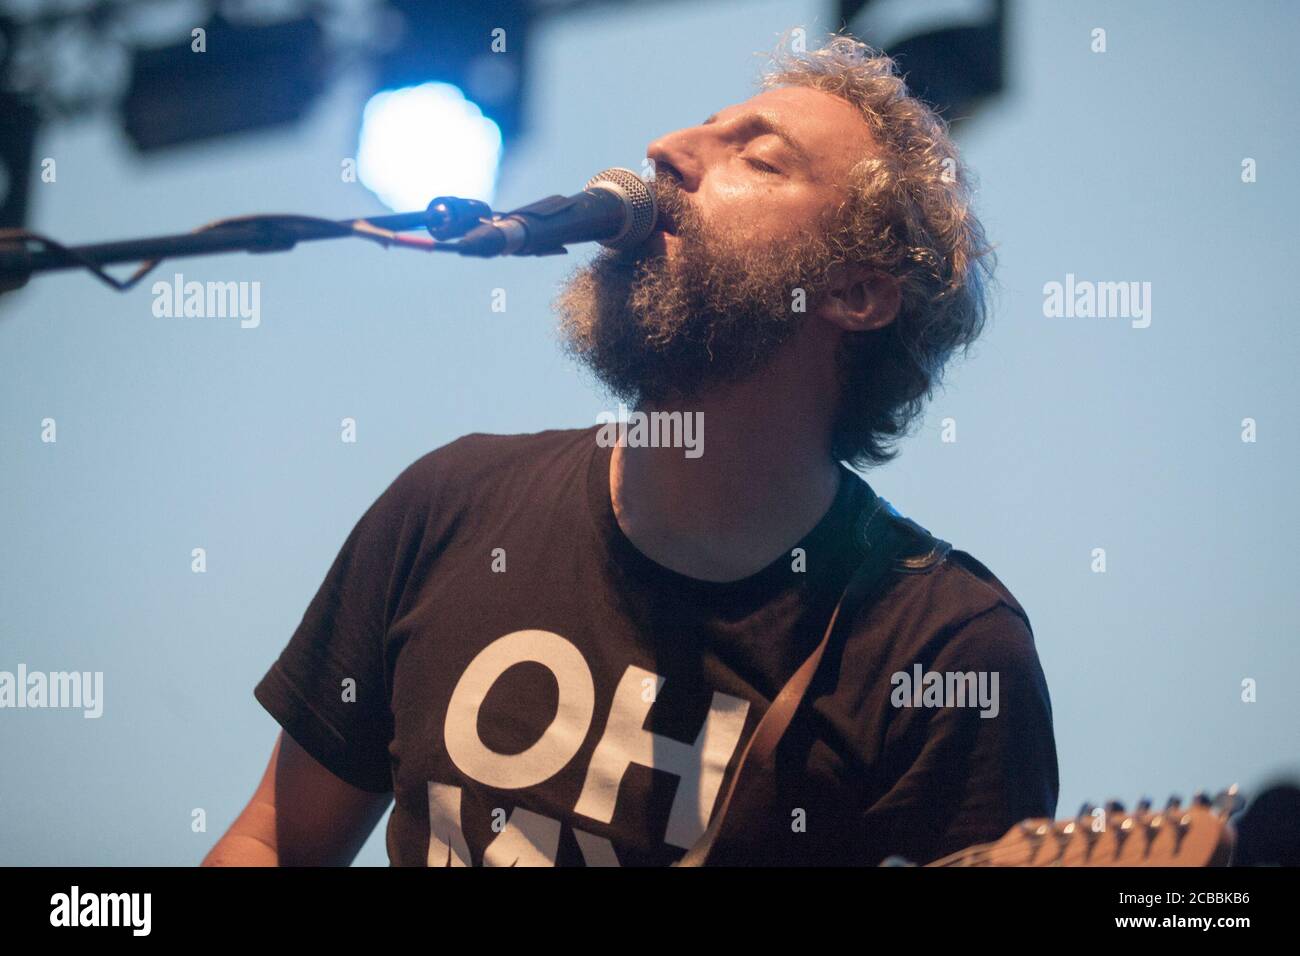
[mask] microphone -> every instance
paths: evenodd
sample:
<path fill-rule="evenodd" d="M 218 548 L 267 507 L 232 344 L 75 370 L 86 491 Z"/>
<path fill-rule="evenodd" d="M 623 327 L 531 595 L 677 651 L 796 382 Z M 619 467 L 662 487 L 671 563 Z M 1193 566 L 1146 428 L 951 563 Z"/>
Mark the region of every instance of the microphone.
<path fill-rule="evenodd" d="M 567 244 L 595 241 L 615 250 L 631 249 L 650 236 L 657 218 L 657 205 L 653 189 L 634 172 L 625 168 L 615 167 L 603 171 L 590 179 L 581 193 L 571 196 L 554 195 L 514 211 L 497 215 L 466 233 L 455 244 L 454 249 L 461 254 L 479 257 L 564 254 Z"/>

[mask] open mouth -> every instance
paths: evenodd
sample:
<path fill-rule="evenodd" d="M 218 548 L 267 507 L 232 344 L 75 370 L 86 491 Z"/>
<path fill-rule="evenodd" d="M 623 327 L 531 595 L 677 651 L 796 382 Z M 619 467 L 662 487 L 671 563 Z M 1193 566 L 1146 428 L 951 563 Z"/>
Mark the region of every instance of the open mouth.
<path fill-rule="evenodd" d="M 624 251 L 621 258 L 628 260 L 639 260 L 667 256 L 670 242 L 679 242 L 676 223 L 667 211 L 659 210 L 653 229 L 644 241 Z M 668 240 L 667 236 L 672 236 L 673 240 Z"/>
<path fill-rule="evenodd" d="M 661 206 L 657 211 L 654 232 L 659 232 L 671 235 L 677 235 L 677 224 L 671 210 Z"/>
<path fill-rule="evenodd" d="M 659 257 L 664 258 L 668 256 L 670 247 L 678 245 L 683 241 L 680 236 L 678 218 L 674 213 L 674 204 L 679 201 L 675 195 L 670 202 L 661 202 L 657 208 L 653 227 L 646 239 L 635 246 L 625 250 L 621 259 L 634 261 Z"/>
<path fill-rule="evenodd" d="M 668 242 L 666 237 L 671 234 L 662 229 L 657 223 L 655 228 L 646 239 L 631 251 L 631 258 L 638 259 L 646 259 L 666 257 L 668 252 Z"/>

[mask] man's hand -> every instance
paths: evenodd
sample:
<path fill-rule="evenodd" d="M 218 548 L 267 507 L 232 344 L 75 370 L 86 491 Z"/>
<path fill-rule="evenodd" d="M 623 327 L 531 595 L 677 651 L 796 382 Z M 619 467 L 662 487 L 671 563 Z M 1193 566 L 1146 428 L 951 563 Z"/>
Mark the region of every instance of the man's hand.
<path fill-rule="evenodd" d="M 292 738 L 280 732 L 259 786 L 244 810 L 204 859 L 201 866 L 304 866 L 349 865 L 391 802 L 393 794 L 377 794 L 358 789 L 335 776 L 306 752 Z"/>

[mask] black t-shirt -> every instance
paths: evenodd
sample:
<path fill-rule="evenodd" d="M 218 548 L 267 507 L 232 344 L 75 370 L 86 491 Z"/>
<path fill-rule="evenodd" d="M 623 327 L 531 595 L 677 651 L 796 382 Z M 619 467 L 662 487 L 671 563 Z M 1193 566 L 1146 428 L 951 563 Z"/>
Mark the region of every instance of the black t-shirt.
<path fill-rule="evenodd" d="M 254 694 L 290 736 L 339 778 L 367 791 L 395 793 L 386 844 L 392 865 L 666 865 L 699 838 L 751 731 L 774 696 L 820 640 L 835 602 L 861 556 L 851 529 L 870 492 L 860 477 L 843 467 L 839 492 L 824 518 L 789 552 L 749 578 L 723 583 L 701 581 L 667 569 L 641 553 L 622 532 L 612 510 L 608 482 L 611 453 L 592 428 L 513 436 L 471 434 L 415 461 L 368 509 L 349 536 L 289 642 Z M 955 550 L 927 573 L 901 574 L 877 602 L 859 612 L 835 660 L 810 690 L 798 767 L 785 767 L 775 809 L 739 830 L 754 837 L 730 863 L 871 864 L 893 853 L 921 863 L 1000 835 L 1021 818 L 1054 815 L 1059 783 L 1049 698 L 1026 615 L 1003 585 L 970 556 Z M 984 674 L 996 702 L 954 707 L 921 693 L 927 674 Z"/>

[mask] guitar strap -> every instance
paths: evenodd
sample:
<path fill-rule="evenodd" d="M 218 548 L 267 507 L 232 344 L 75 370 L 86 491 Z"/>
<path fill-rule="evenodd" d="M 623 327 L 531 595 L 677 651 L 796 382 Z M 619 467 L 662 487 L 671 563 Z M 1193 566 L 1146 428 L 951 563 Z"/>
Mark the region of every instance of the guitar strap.
<path fill-rule="evenodd" d="M 739 789 L 769 786 L 774 779 L 776 750 L 806 695 L 827 650 L 841 631 L 851 626 L 858 610 L 879 597 L 893 576 L 890 569 L 909 571 L 926 570 L 946 555 L 950 545 L 934 538 L 914 523 L 898 514 L 887 501 L 867 487 L 869 499 L 861 511 L 856 532 L 865 555 L 839 598 L 820 642 L 779 692 L 749 738 L 723 797 L 700 838 L 674 866 L 693 867 L 707 866 Z"/>

